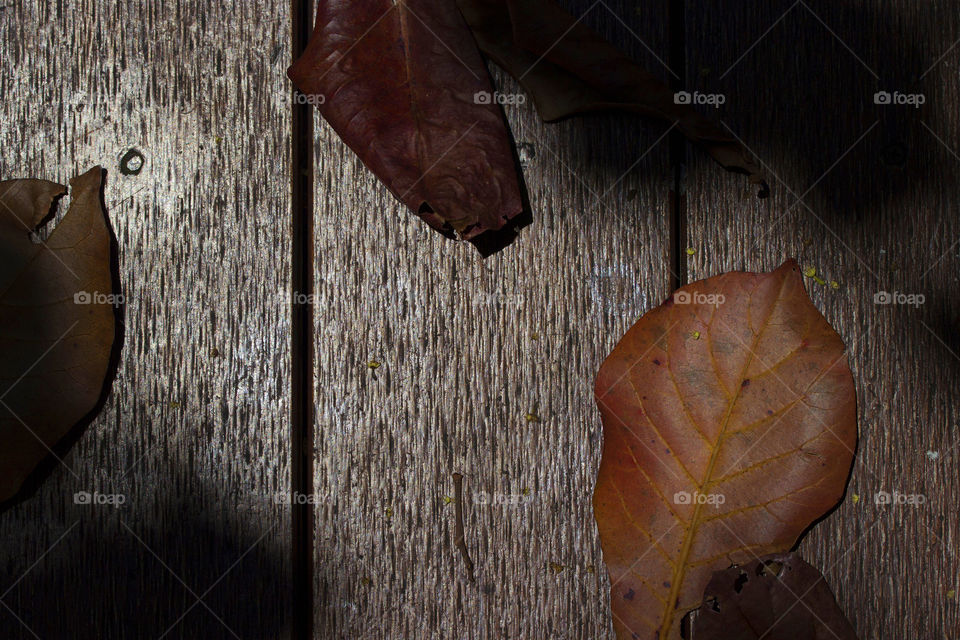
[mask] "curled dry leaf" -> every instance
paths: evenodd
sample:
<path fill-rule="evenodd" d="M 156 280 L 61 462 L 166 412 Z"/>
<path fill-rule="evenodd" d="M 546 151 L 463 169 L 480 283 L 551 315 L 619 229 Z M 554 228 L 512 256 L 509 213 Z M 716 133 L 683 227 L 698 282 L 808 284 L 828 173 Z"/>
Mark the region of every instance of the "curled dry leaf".
<path fill-rule="evenodd" d="M 95 408 L 102 393 L 115 336 L 115 316 L 112 304 L 101 304 L 113 291 L 111 269 L 111 237 L 101 199 L 102 168 L 96 167 L 71 181 L 72 205 L 44 244 L 32 242 L 28 233 L 44 222 L 57 198 L 65 193 L 63 186 L 43 180 L 24 179 L 0 182 L 0 352 L 4 353 L 0 363 L 0 503 L 14 497 L 26 479 L 60 439 Z"/>
<path fill-rule="evenodd" d="M 604 429 L 603 455 L 594 497 L 595 513 L 610 579 L 614 626 L 620 638 L 678 640 L 683 615 L 700 604 L 703 590 L 714 571 L 762 554 L 789 550 L 809 525 L 833 507 L 843 494 L 856 444 L 856 405 L 854 385 L 841 339 L 806 296 L 796 262 L 790 261 L 769 274 L 728 273 L 685 286 L 633 325 L 601 367 L 595 389 Z"/>
<path fill-rule="evenodd" d="M 493 93 L 489 75 L 475 43 L 455 3 L 429 0 L 320 0 L 313 37 L 301 58 L 287 72 L 301 92 L 313 97 L 322 115 L 363 162 L 386 184 L 393 194 L 434 228 L 449 235 L 454 231 L 467 240 L 489 230 L 499 229 L 522 211 L 521 195 L 507 128 L 499 106 L 488 99 Z"/>
<path fill-rule="evenodd" d="M 704 599 L 699 609 L 691 613 L 690 640 L 840 640 L 857 640 L 855 632 L 838 605 L 830 588 L 819 571 L 794 553 L 768 555 L 743 565 L 715 572 L 704 592 Z"/>
<path fill-rule="evenodd" d="M 551 121 L 589 112 L 608 110 L 630 111 L 674 123 L 691 141 L 700 145 L 719 163 L 728 170 L 749 175 L 752 182 L 760 186 L 760 197 L 766 197 L 770 191 L 754 158 L 731 134 L 687 104 L 676 104 L 673 90 L 550 0 L 457 0 L 482 52 L 518 80 L 531 95 L 542 118 Z"/>

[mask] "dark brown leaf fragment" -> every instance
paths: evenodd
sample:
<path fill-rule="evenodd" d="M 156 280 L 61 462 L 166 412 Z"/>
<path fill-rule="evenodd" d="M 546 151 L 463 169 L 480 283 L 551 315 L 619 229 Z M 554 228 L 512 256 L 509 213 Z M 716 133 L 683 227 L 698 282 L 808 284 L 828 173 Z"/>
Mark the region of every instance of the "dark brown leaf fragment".
<path fill-rule="evenodd" d="M 542 118 L 551 121 L 595 111 L 620 110 L 658 118 L 674 124 L 693 142 L 701 146 L 727 170 L 748 175 L 753 183 L 760 185 L 760 197 L 767 197 L 769 189 L 751 153 L 717 123 L 703 116 L 688 104 L 677 104 L 672 89 L 614 47 L 591 29 L 549 0 L 456 0 L 482 52 L 519 81 L 532 97 Z"/>
<path fill-rule="evenodd" d="M 688 640 L 827 640 L 856 640 L 855 632 L 838 605 L 830 588 L 819 571 L 794 553 L 768 555 L 746 564 L 715 572 L 704 592 L 703 605 L 690 614 Z"/>
<path fill-rule="evenodd" d="M 15 496 L 29 476 L 67 433 L 93 411 L 101 398 L 110 363 L 116 327 L 111 266 L 111 236 L 101 200 L 102 168 L 96 167 L 71 181 L 71 207 L 44 244 L 31 241 L 30 235 L 47 217 L 55 200 L 66 192 L 61 185 L 42 180 L 13 180 L 0 182 L 0 374 L 0 504 Z"/>

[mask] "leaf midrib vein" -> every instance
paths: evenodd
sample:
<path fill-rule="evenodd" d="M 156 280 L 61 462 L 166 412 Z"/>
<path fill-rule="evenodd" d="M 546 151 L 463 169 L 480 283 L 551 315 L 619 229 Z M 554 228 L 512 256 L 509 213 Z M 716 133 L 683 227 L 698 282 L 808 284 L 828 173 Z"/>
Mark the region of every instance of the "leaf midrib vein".
<path fill-rule="evenodd" d="M 734 394 L 728 403 L 727 410 L 718 433 L 716 446 L 712 449 L 706 472 L 698 490 L 698 494 L 709 482 L 718 458 L 724 434 L 729 424 L 733 410 L 741 396 L 743 380 L 754 358 L 754 352 L 776 309 L 782 298 L 787 280 L 784 276 L 774 302 L 770 305 L 770 309 L 763 322 L 754 334 L 747 358 L 738 377 Z M 667 638 L 674 619 L 674 611 L 671 607 L 677 600 L 686 569 L 686 564 L 699 523 L 699 514 L 703 505 L 698 503 L 694 507 L 694 511 L 686 531 L 681 549 L 672 577 L 670 594 L 668 598 L 661 625 L 660 637 Z M 752 302 L 757 285 L 750 292 L 747 303 L 748 326 L 752 329 Z M 712 315 L 707 328 L 708 336 L 712 333 L 712 323 L 716 315 Z M 676 310 L 675 305 L 671 309 L 671 320 Z"/>

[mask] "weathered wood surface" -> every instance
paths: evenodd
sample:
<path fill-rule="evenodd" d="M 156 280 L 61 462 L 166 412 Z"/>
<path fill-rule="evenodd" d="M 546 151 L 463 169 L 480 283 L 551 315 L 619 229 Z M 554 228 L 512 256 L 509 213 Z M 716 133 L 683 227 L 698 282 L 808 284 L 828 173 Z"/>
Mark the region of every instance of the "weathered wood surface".
<path fill-rule="evenodd" d="M 273 499 L 290 488 L 290 200 L 289 3 L 128 2 L 17 2 L 0 10 L 1 77 L 0 177 L 36 176 L 62 181 L 96 163 L 108 168 L 106 201 L 118 239 L 127 331 L 119 371 L 105 408 L 55 469 L 33 495 L 0 517 L 0 638 L 161 637 L 237 637 L 286 639 L 290 625 L 290 510 Z M 592 398 L 592 380 L 603 357 L 639 315 L 661 302 L 670 290 L 669 193 L 674 181 L 663 126 L 612 115 L 545 126 L 529 104 L 506 109 L 523 161 L 534 220 L 514 245 L 488 259 L 431 231 L 390 196 L 318 117 L 316 140 L 316 360 L 314 621 L 316 638 L 609 638 L 609 592 L 590 502 L 600 451 L 600 423 Z M 861 637 L 950 637 L 958 632 L 957 421 L 959 222 L 960 125 L 956 112 L 960 21 L 950 4 L 785 2 L 761 6 L 711 0 L 686 7 L 687 87 L 728 97 L 718 114 L 774 172 L 772 198 L 759 203 L 743 178 L 722 173 L 701 151 L 689 149 L 685 180 L 689 280 L 736 268 L 769 269 L 793 255 L 840 288 L 809 283 L 814 300 L 847 341 L 860 395 L 861 441 L 846 501 L 799 546 L 806 559 L 822 569 Z M 648 49 L 667 60 L 667 2 L 564 4 L 664 78 L 669 75 Z M 477 569 L 472 583 L 454 541 L 453 473 L 463 473 L 466 546 Z M 876 107 L 872 95 L 879 90 L 925 93 L 924 107 Z M 925 494 L 924 507 L 879 508 L 873 497 L 879 491 Z M 124 493 L 121 509 L 75 506 L 74 492 Z M 872 297 L 880 290 L 925 294 L 923 306 L 875 306 Z M 148 159 L 140 176 L 120 176 L 118 156 L 134 146 Z"/>
<path fill-rule="evenodd" d="M 0 52 L 5 63 L 0 78 L 0 176 L 40 177 L 63 182 L 98 163 L 108 170 L 105 199 L 119 246 L 119 269 L 126 298 L 125 341 L 115 384 L 105 407 L 35 493 L 0 517 L 0 638 L 58 638 L 284 638 L 289 624 L 289 509 L 275 502 L 273 493 L 289 490 L 289 307 L 285 302 L 290 280 L 289 221 L 290 99 L 284 71 L 289 61 L 289 2 L 130 2 L 15 2 L 0 9 Z M 82 491 L 125 495 L 121 508 L 74 505 L 74 493 Z M 118 170 L 119 155 L 132 146 L 141 150 L 147 162 L 138 176 L 122 176 Z"/>
<path fill-rule="evenodd" d="M 316 514 L 315 638 L 601 638 L 611 633 L 608 590 L 592 508 L 592 489 L 599 462 L 601 428 L 591 389 L 598 366 L 636 317 L 668 295 L 670 167 L 664 125 L 608 116 L 543 125 L 531 103 L 505 111 L 522 157 L 534 221 L 514 244 L 484 261 L 471 246 L 446 240 L 401 207 L 318 117 L 316 149 L 317 416 L 315 489 L 321 502 Z M 666 3 L 647 3 L 640 10 L 625 0 L 609 6 L 653 51 L 666 52 Z M 607 9 L 597 4 L 584 19 L 666 79 L 669 73 Z M 464 528 L 477 582 L 471 582 L 454 540 L 453 478 L 454 472 L 464 474 Z M 572 8 L 580 16 L 592 3 L 577 1 Z M 517 91 L 515 83 L 503 78 L 503 92 Z M 520 504 L 480 504 L 486 498 Z"/>
<path fill-rule="evenodd" d="M 821 569 L 861 638 L 953 638 L 960 632 L 958 609 L 958 470 L 960 463 L 957 414 L 960 335 L 957 284 L 960 271 L 960 224 L 957 217 L 960 177 L 960 119 L 957 114 L 960 47 L 951 49 L 960 35 L 956 3 L 862 2 L 779 2 L 756 4 L 711 0 L 686 11 L 687 84 L 693 90 L 723 93 L 728 101 L 717 113 L 771 170 L 772 198 L 758 202 L 742 181 L 718 173 L 702 155 L 691 154 L 686 183 L 689 245 L 697 251 L 688 261 L 691 281 L 732 269 L 769 270 L 793 255 L 829 284 L 806 280 L 814 301 L 846 341 L 859 395 L 860 442 L 848 491 L 840 508 L 814 528 L 798 548 L 807 561 Z M 925 93 L 923 107 L 874 105 L 874 92 Z M 878 507 L 874 496 L 879 491 L 926 495 L 923 506 Z M 926 303 L 918 307 L 874 304 L 874 294 L 881 291 L 924 294 Z"/>

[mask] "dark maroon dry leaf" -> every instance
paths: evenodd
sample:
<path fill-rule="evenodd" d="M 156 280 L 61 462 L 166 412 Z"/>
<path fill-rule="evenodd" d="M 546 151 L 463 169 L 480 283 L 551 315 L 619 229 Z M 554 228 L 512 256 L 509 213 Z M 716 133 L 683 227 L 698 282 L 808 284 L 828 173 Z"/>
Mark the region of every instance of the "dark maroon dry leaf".
<path fill-rule="evenodd" d="M 621 110 L 659 118 L 674 124 L 693 142 L 700 145 L 727 170 L 749 175 L 751 182 L 760 185 L 760 196 L 765 198 L 769 191 L 760 169 L 748 151 L 729 133 L 687 104 L 675 104 L 674 91 L 550 0 L 457 0 L 482 52 L 518 80 L 531 95 L 542 118 L 551 121 L 589 112 L 609 110 Z"/>
<path fill-rule="evenodd" d="M 31 242 L 29 234 L 49 215 L 53 202 L 66 191 L 61 185 L 42 180 L 13 180 L 0 182 L 0 354 L 0 483 L 0 503 L 15 496 L 29 475 L 66 434 L 95 408 L 101 398 L 115 338 L 115 320 L 111 266 L 111 236 L 101 200 L 102 168 L 96 167 L 71 181 L 71 207 L 44 244 Z"/>
<path fill-rule="evenodd" d="M 821 640 L 857 640 L 854 630 L 835 600 L 834 595 L 820 572 L 794 553 L 768 555 L 744 565 L 715 572 L 704 592 L 703 604 L 690 615 L 688 640 Z"/>
<path fill-rule="evenodd" d="M 499 105 L 476 97 L 494 94 L 486 66 L 455 3 L 429 0 L 321 0 L 318 7 L 314 34 L 305 52 L 287 72 L 298 88 L 316 101 L 319 111 L 344 141 L 401 201 L 437 230 L 450 235 L 454 230 L 466 239 L 503 226 L 522 211 L 522 201 L 508 131 Z"/>

